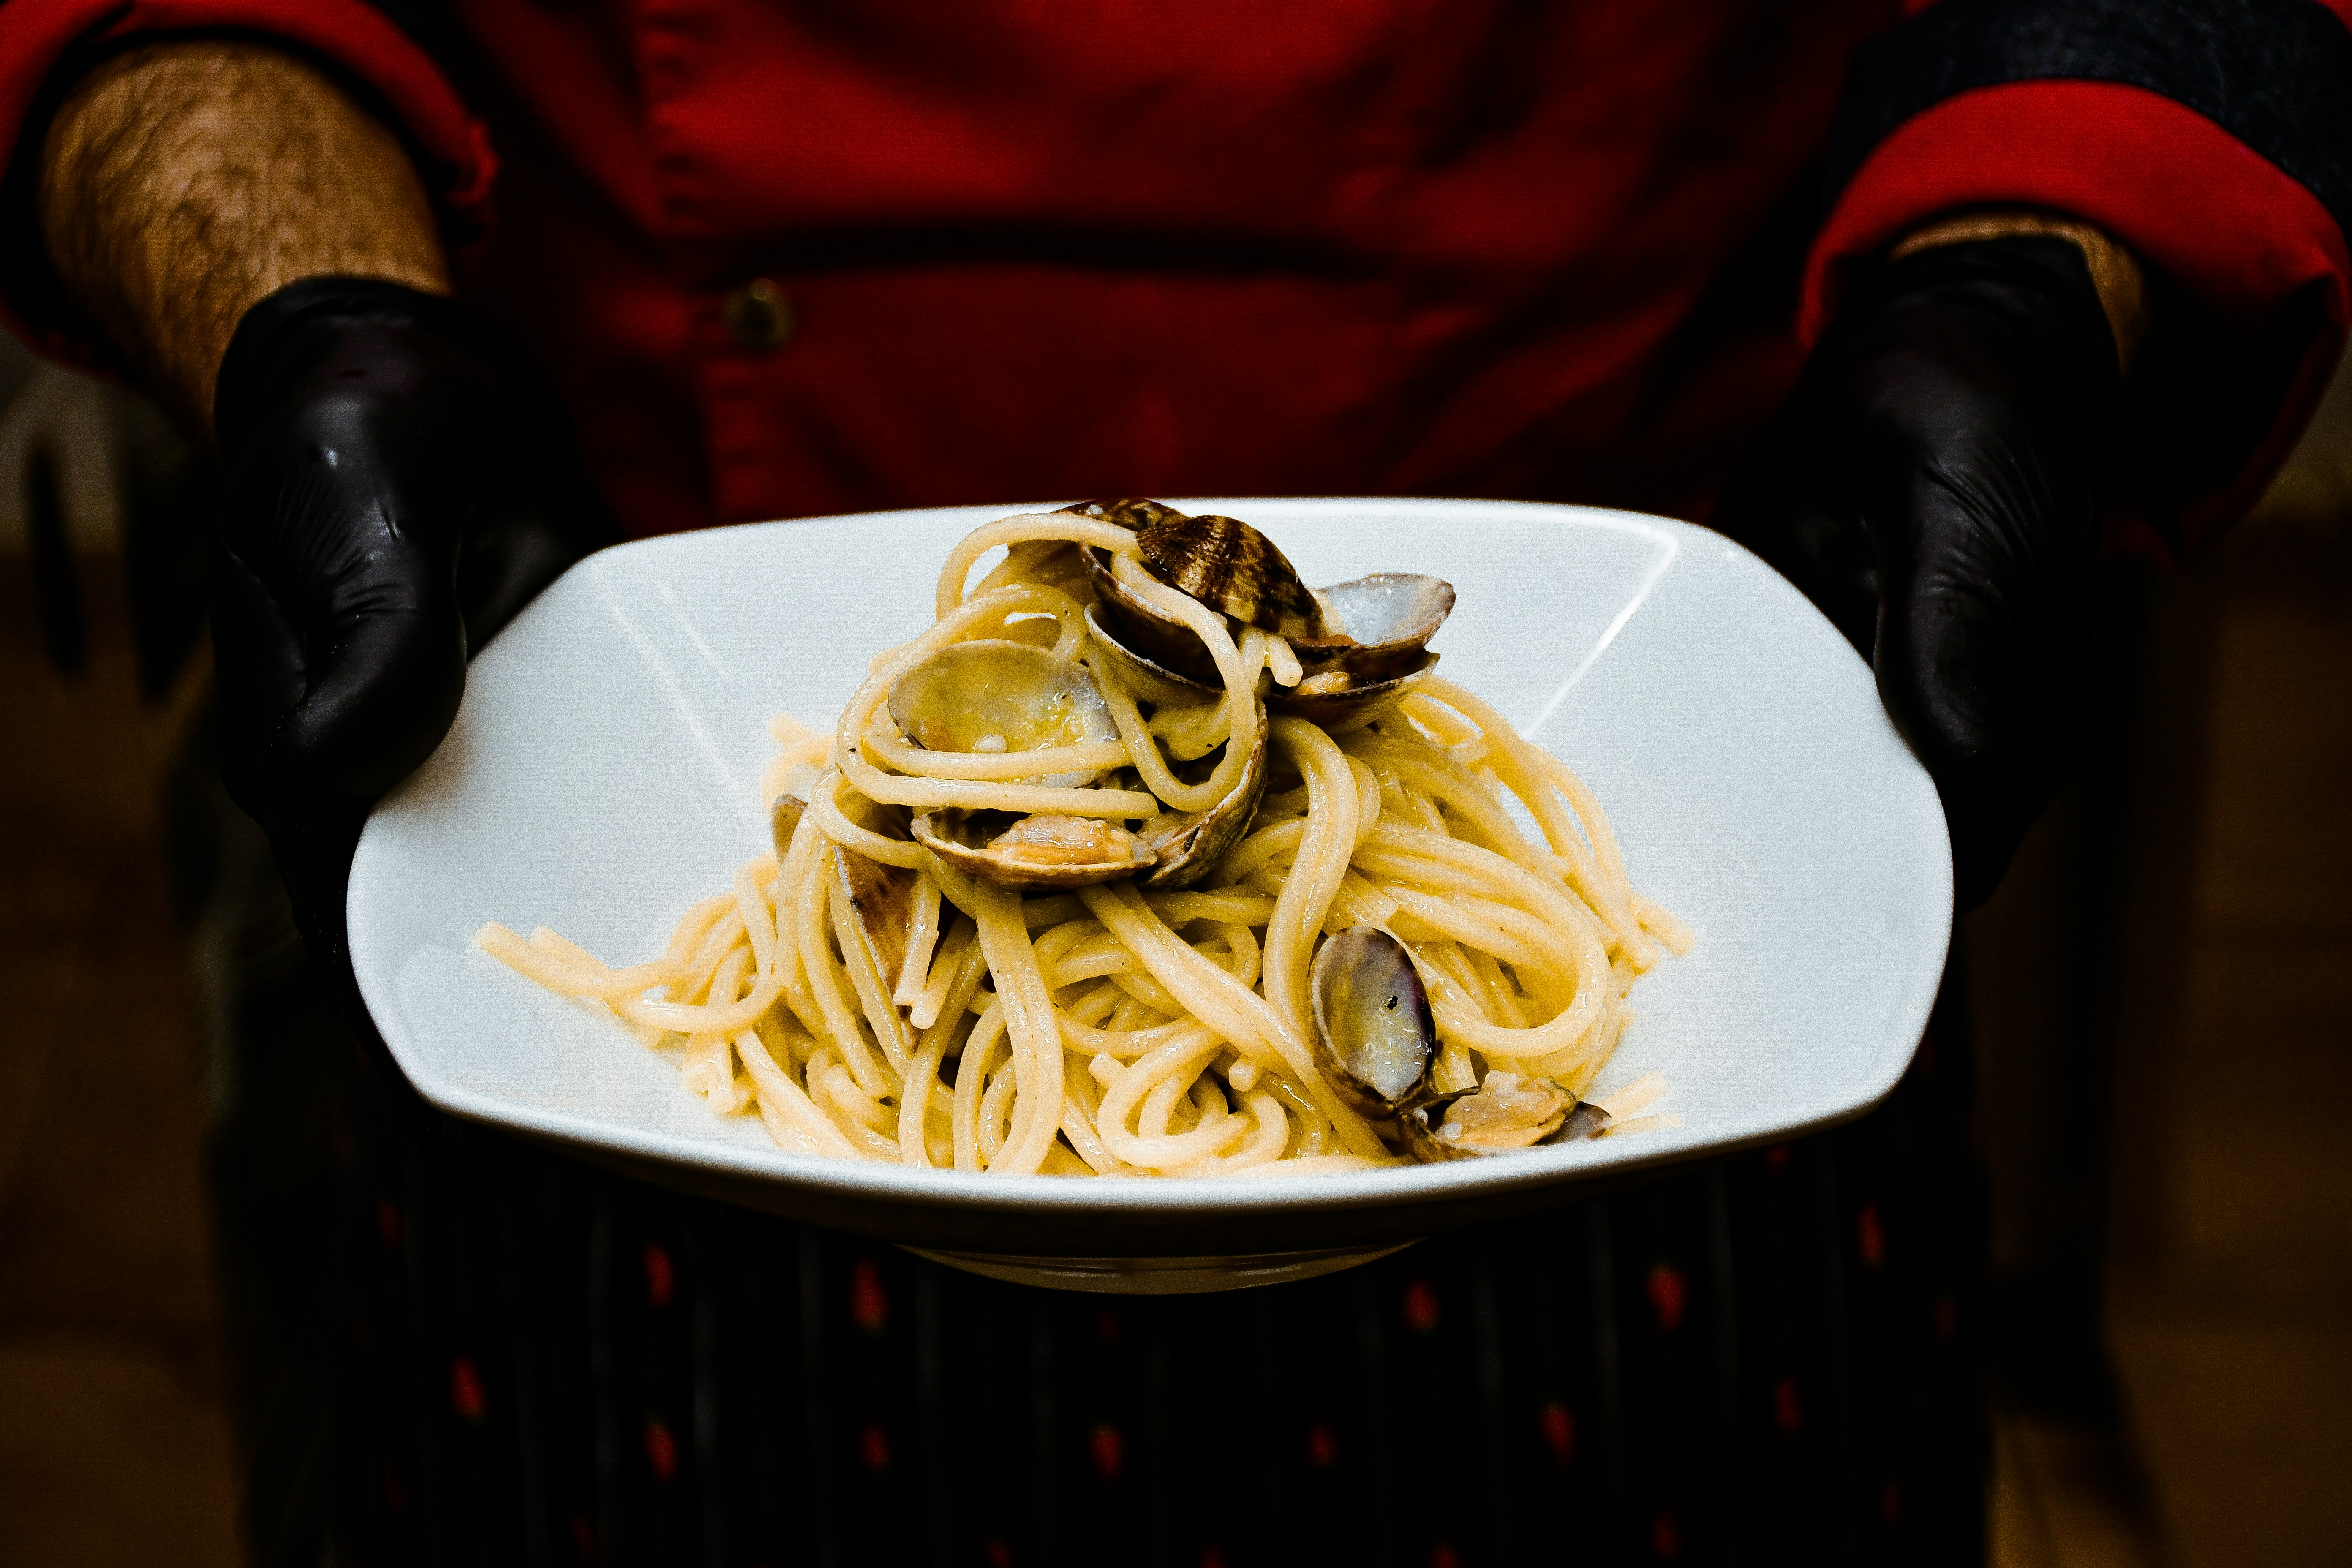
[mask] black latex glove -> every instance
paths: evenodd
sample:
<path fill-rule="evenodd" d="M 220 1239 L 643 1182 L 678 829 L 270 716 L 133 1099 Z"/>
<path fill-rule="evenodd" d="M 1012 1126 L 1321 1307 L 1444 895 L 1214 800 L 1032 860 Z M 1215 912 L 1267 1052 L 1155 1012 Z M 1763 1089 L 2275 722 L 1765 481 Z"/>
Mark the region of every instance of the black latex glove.
<path fill-rule="evenodd" d="M 1814 353 L 1749 470 L 1727 492 L 1717 525 L 1786 574 L 1872 662 L 1884 705 L 1937 784 L 1951 830 L 1958 907 L 1974 908 L 1997 887 L 2027 828 L 2079 762 L 2091 653 L 2099 479 L 2118 420 L 2122 392 L 2115 339 L 2080 249 L 2064 238 L 2018 237 L 1934 247 L 1887 265 L 1859 289 Z"/>
<path fill-rule="evenodd" d="M 383 281 L 321 278 L 291 285 L 252 307 L 234 333 L 216 383 L 215 421 L 225 472 L 212 612 L 226 771 L 231 792 L 268 832 L 311 956 L 332 976 L 348 973 L 342 904 L 352 853 L 368 808 L 432 753 L 456 716 L 468 656 L 567 566 L 611 537 L 611 518 L 583 472 L 567 424 L 548 386 L 482 321 L 455 302 Z"/>

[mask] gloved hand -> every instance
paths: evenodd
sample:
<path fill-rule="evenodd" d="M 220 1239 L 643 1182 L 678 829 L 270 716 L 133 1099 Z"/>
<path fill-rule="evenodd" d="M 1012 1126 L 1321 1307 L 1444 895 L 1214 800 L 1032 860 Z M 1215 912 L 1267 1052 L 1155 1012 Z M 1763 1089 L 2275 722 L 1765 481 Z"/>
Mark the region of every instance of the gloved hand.
<path fill-rule="evenodd" d="M 1974 908 L 1996 889 L 2026 830 L 2079 761 L 2093 641 L 2093 584 L 2102 469 L 2119 422 L 2122 384 L 2115 336 L 2081 249 L 2064 237 L 2017 236 L 1927 248 L 1885 265 L 1858 289 L 1814 352 L 1749 470 L 1727 490 L 1716 524 L 1787 575 L 1871 661 L 1885 708 L 1937 784 L 1950 826 L 1958 907 Z"/>
<path fill-rule="evenodd" d="M 224 469 L 212 615 L 225 766 L 231 793 L 268 830 L 312 959 L 332 976 L 349 973 L 342 904 L 352 849 L 369 807 L 432 753 L 458 709 L 467 658 L 567 566 L 613 537 L 611 517 L 581 468 L 575 445 L 550 387 L 482 321 L 457 303 L 385 281 L 332 278 L 296 282 L 256 304 L 239 322 L 215 383 L 215 422 Z"/>

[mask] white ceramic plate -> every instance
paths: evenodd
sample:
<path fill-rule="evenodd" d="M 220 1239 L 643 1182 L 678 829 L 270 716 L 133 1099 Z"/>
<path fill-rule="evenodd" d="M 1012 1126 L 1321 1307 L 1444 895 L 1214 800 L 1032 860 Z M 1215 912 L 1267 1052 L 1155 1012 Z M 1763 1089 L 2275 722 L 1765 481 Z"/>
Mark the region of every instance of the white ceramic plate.
<path fill-rule="evenodd" d="M 360 844 L 348 899 L 352 958 L 362 994 L 401 1068 L 435 1105 L 674 1185 L 903 1243 L 988 1272 L 1097 1289 L 1183 1289 L 1247 1283 L 1339 1267 L 1447 1226 L 1562 1201 L 1639 1168 L 1786 1137 L 1859 1114 L 1886 1095 L 1908 1062 L 1935 996 L 1949 936 L 1951 889 L 1947 832 L 1933 786 L 1884 715 L 1868 668 L 1794 590 L 1748 553 L 1701 528 L 1634 514 L 1532 504 L 1379 500 L 1222 500 L 1178 503 L 1257 522 L 1316 584 L 1381 570 L 1436 573 L 1457 586 L 1458 608 L 1436 641 L 1447 677 L 1479 692 L 1584 775 L 1612 816 L 1635 886 L 1686 920 L 1698 945 L 1638 982 L 1633 1023 L 1598 1085 L 1601 1093 L 1654 1069 L 1667 1077 L 1680 1130 L 1579 1142 L 1487 1160 L 1287 1181 L 1007 1179 L 803 1157 L 775 1148 L 756 1116 L 719 1117 L 680 1086 L 674 1056 L 643 1051 L 611 1016 L 539 990 L 468 945 L 482 921 L 551 926 L 614 964 L 656 955 L 686 905 L 714 891 L 766 841 L 766 812 L 756 793 L 774 709 L 828 726 L 877 651 L 929 624 L 937 565 L 965 531 L 1017 508 L 951 508 L 737 527 L 622 545 L 583 562 L 478 658 L 456 729 L 433 759 L 375 812 Z"/>

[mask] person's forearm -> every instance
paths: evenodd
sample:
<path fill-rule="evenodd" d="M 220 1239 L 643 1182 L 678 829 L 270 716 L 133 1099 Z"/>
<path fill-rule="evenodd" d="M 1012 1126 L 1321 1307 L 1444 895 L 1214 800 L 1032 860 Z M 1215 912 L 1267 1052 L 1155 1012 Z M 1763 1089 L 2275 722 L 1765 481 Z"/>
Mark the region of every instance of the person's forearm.
<path fill-rule="evenodd" d="M 107 62 L 78 86 L 56 116 L 43 153 L 37 205 L 45 240 L 66 289 L 133 368 L 198 431 L 210 434 L 215 382 L 223 354 L 246 310 L 289 282 L 323 275 L 369 276 L 446 294 L 448 279 L 430 204 L 410 160 L 395 136 L 312 67 L 258 45 L 204 42 L 150 46 Z"/>

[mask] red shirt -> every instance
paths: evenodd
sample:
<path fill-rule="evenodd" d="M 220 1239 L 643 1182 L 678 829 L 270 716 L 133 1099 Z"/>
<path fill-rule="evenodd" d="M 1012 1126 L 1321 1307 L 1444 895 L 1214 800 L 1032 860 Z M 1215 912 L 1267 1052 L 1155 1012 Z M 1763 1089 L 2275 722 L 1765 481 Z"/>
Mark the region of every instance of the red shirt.
<path fill-rule="evenodd" d="M 0 145 L 15 141 L 59 55 L 78 37 L 235 26 L 279 38 L 363 83 L 416 150 L 461 247 L 464 289 L 535 350 L 572 404 L 593 471 L 633 531 L 898 505 L 1055 500 L 1093 493 L 1392 492 L 1535 496 L 1696 513 L 1795 375 L 1803 335 L 1832 307 L 1841 267 L 1942 210 L 1985 202 L 2047 205 L 2102 224 L 2222 318 L 2257 327 L 2315 289 L 2325 306 L 2269 440 L 2228 487 L 2188 502 L 2191 525 L 2229 514 L 2258 492 L 2324 384 L 2347 320 L 2346 239 L 2313 195 L 2207 119 L 2132 86 L 2044 80 L 1962 93 L 1911 119 L 1876 147 L 1821 226 L 1814 171 L 1854 44 L 1895 18 L 1893 0 L 1703 0 L 1527 6 L 1506 0 L 1333 0 L 1302 5 L 919 0 L 456 0 L 463 38 L 443 64 L 360 0 L 16 0 L 0 8 Z M 23 330 L 53 353 L 75 349 L 72 322 L 19 297 Z M 783 309 L 728 309 L 762 279 Z"/>

